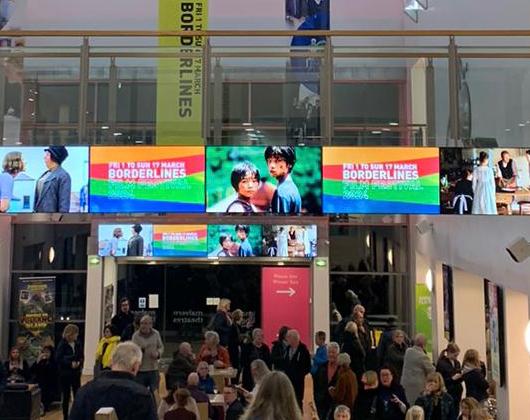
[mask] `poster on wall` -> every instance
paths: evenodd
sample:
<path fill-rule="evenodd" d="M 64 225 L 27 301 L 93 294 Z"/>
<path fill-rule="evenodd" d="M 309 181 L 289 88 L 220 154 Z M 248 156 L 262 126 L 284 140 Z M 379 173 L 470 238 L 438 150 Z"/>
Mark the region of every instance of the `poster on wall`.
<path fill-rule="evenodd" d="M 317 256 L 317 225 L 265 225 L 263 228 L 263 255 L 270 257 L 304 257 L 308 258 Z"/>
<path fill-rule="evenodd" d="M 20 277 L 18 283 L 18 336 L 26 336 L 31 347 L 37 349 L 42 345 L 46 345 L 53 344 L 55 340 L 55 306 L 56 304 L 55 277 L 51 276 L 47 277 Z"/>
<path fill-rule="evenodd" d="M 427 340 L 426 348 L 425 349 L 428 354 L 432 356 L 432 296 L 430 291 L 425 284 L 416 284 L 416 303 L 415 307 L 416 327 L 416 331 L 424 334 Z"/>
<path fill-rule="evenodd" d="M 98 228 L 98 255 L 104 257 L 112 256 L 115 257 L 142 257 L 153 256 L 153 225 L 147 224 L 133 223 L 135 224 L 101 224 Z"/>
<path fill-rule="evenodd" d="M 207 225 L 153 225 L 153 256 L 158 257 L 206 257 L 207 253 Z"/>
<path fill-rule="evenodd" d="M 207 167 L 206 172 L 207 212 L 218 213 L 250 213 L 269 212 L 279 214 L 321 213 L 321 149 L 316 147 L 266 146 L 241 147 L 208 147 L 206 154 Z"/>
<path fill-rule="evenodd" d="M 454 318 L 453 284 L 453 274 L 452 267 L 445 264 L 442 265 L 443 287 L 443 302 L 444 324 L 444 336 L 448 342 L 454 342 L 455 337 Z"/>
<path fill-rule="evenodd" d="M 262 225 L 253 225 L 237 224 L 235 225 L 208 225 L 208 257 L 255 257 L 262 255 Z"/>
<path fill-rule="evenodd" d="M 0 176 L 0 212 L 15 213 L 76 213 L 88 211 L 88 163 L 89 157 L 88 147 L 52 145 L 47 147 L 0 147 L 0 161 L 2 165 L 2 172 Z"/>
<path fill-rule="evenodd" d="M 204 147 L 176 147 L 162 146 L 160 147 L 91 147 L 90 152 L 90 211 L 94 213 L 111 213 L 124 212 L 128 213 L 147 212 L 191 213 L 204 211 Z"/>
<path fill-rule="evenodd" d="M 324 147 L 323 152 L 323 213 L 386 214 L 384 213 L 405 214 L 439 214 L 439 156 L 437 148 L 392 148 L 386 147 L 370 148 Z"/>
<path fill-rule="evenodd" d="M 446 214 L 505 215 L 530 215 L 530 160 L 530 150 L 510 148 L 505 149 L 495 148 L 485 149 L 471 148 L 441 148 L 440 153 L 440 193 L 441 213 Z"/>
<path fill-rule="evenodd" d="M 311 272 L 309 268 L 293 267 L 262 267 L 262 328 L 264 332 L 266 342 L 274 342 L 277 338 L 277 333 L 281 326 L 287 325 L 299 331 L 302 342 L 309 346 L 312 342 L 310 317 L 311 311 L 311 290 L 310 286 Z"/>
<path fill-rule="evenodd" d="M 486 326 L 486 356 L 489 375 L 499 386 L 503 386 L 505 381 L 505 367 L 504 326 L 503 289 L 490 281 L 484 279 Z"/>

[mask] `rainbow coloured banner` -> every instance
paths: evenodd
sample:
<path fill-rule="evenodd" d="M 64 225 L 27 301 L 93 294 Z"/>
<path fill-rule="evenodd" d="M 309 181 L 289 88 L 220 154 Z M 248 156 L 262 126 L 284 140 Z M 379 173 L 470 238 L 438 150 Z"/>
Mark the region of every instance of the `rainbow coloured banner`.
<path fill-rule="evenodd" d="M 204 148 L 199 146 L 195 147 L 116 147 L 91 147 L 90 152 L 90 212 L 96 213 L 139 212 L 165 212 L 182 213 L 201 212 L 205 211 L 204 198 L 205 167 Z"/>
<path fill-rule="evenodd" d="M 158 257 L 207 257 L 207 225 L 154 225 L 153 230 L 153 256 Z"/>
<path fill-rule="evenodd" d="M 439 153 L 437 148 L 391 148 L 387 147 L 367 148 L 328 147 L 323 149 L 323 213 L 380 214 L 439 214 Z"/>

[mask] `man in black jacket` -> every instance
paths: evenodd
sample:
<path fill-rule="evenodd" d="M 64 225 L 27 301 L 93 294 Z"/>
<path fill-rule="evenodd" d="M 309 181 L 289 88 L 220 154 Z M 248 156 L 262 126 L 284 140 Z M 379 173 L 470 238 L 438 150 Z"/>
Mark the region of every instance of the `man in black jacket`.
<path fill-rule="evenodd" d="M 229 385 L 224 387 L 223 393 L 225 401 L 226 407 L 226 411 L 225 420 L 237 420 L 243 415 L 244 411 L 243 405 L 241 403 L 238 398 L 236 390 L 233 386 Z"/>
<path fill-rule="evenodd" d="M 191 373 L 196 371 L 195 358 L 190 344 L 186 342 L 182 342 L 179 346 L 178 351 L 174 353 L 172 361 L 168 368 L 165 376 L 166 380 L 166 388 L 168 392 L 176 387 L 176 386 L 181 387 L 185 386 L 189 376 Z"/>
<path fill-rule="evenodd" d="M 111 324 L 114 325 L 117 331 L 117 335 L 121 336 L 127 326 L 134 323 L 134 314 L 130 310 L 130 303 L 129 298 L 125 297 L 120 300 L 120 307 L 119 311 L 111 320 Z"/>
<path fill-rule="evenodd" d="M 148 389 L 135 382 L 134 378 L 140 366 L 142 358 L 142 351 L 135 343 L 127 342 L 118 345 L 113 353 L 111 371 L 103 371 L 99 377 L 80 388 L 75 398 L 70 414 L 69 420 L 93 420 L 97 411 L 104 407 L 113 407 L 119 419 L 138 420 L 157 420 L 156 406 L 151 393 Z"/>
<path fill-rule="evenodd" d="M 288 331 L 286 338 L 289 346 L 285 356 L 285 372 L 291 381 L 294 388 L 298 403 L 302 408 L 302 403 L 304 388 L 304 379 L 311 369 L 311 357 L 306 345 L 301 342 L 299 332 L 293 329 Z"/>

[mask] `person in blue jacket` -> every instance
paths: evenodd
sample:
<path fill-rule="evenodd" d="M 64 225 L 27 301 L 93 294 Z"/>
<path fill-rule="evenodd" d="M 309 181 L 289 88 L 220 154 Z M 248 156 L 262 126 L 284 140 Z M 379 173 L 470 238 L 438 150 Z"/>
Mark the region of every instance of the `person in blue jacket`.
<path fill-rule="evenodd" d="M 268 146 L 265 150 L 264 155 L 269 171 L 270 175 L 274 177 L 279 182 L 273 195 L 271 203 L 271 210 L 274 213 L 287 214 L 296 214 L 301 213 L 302 207 L 302 203 L 300 194 L 298 188 L 292 179 L 291 172 L 296 162 L 296 155 L 295 148 L 290 146 Z"/>
<path fill-rule="evenodd" d="M 315 376 L 320 366 L 324 364 L 328 361 L 327 349 L 326 338 L 326 333 L 323 331 L 317 331 L 315 334 L 315 344 L 317 345 L 317 349 L 313 358 L 311 372 Z"/>
<path fill-rule="evenodd" d="M 248 236 L 250 232 L 250 225 L 236 225 L 235 231 L 239 240 L 241 241 L 239 245 L 240 245 L 238 252 L 238 257 L 250 257 L 254 256 L 253 252 L 252 247 L 249 240 L 248 241 Z"/>
<path fill-rule="evenodd" d="M 71 177 L 61 166 L 64 161 L 68 156 L 68 152 L 65 146 L 51 146 L 44 150 L 44 161 L 47 169 L 37 181 L 35 195 L 34 211 L 44 213 L 68 213 L 70 209 L 71 191 Z"/>

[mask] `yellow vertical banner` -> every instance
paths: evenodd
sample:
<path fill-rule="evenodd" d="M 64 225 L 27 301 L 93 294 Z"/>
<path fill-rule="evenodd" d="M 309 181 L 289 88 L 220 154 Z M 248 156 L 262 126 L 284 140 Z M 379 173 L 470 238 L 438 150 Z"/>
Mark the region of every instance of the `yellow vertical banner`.
<path fill-rule="evenodd" d="M 158 59 L 157 86 L 156 134 L 156 144 L 175 144 L 198 145 L 204 143 L 202 132 L 203 68 L 202 50 L 205 41 L 203 37 L 159 37 L 160 52 L 168 51 L 175 53 L 175 57 L 162 57 Z M 198 31 L 207 29 L 208 17 L 208 0 L 159 0 L 159 31 Z M 199 57 L 184 57 L 184 53 L 196 53 Z"/>

